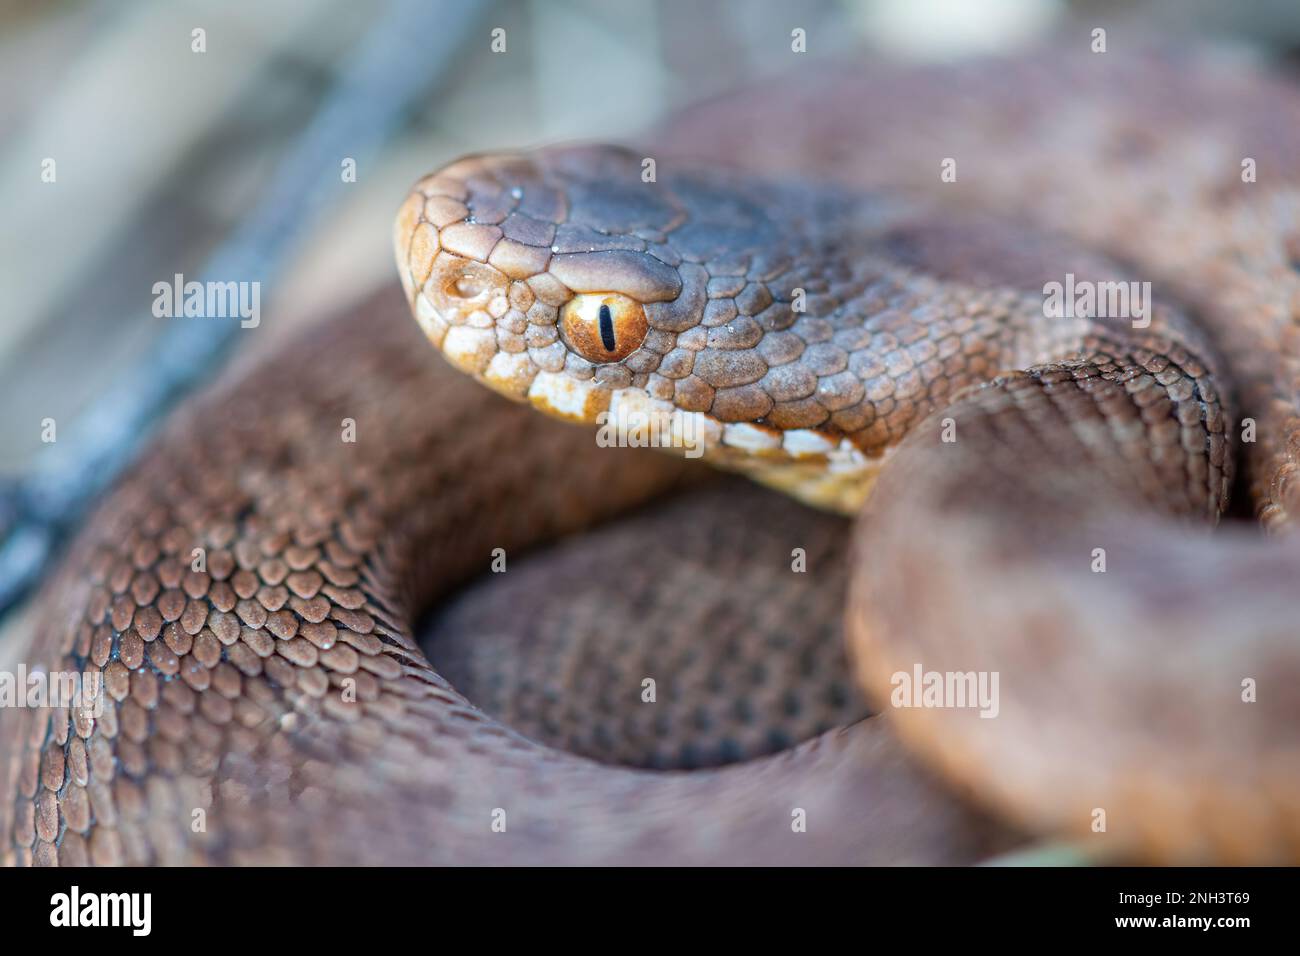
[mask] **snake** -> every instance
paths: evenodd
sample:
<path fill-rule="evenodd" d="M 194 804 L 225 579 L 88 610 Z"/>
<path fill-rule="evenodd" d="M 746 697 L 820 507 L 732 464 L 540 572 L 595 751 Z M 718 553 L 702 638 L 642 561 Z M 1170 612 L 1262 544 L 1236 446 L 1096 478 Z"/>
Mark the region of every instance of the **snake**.
<path fill-rule="evenodd" d="M 0 856 L 7 864 L 971 864 L 1040 836 L 1071 841 L 1101 859 L 1140 862 L 1293 863 L 1300 855 L 1300 651 L 1295 637 L 1300 424 L 1300 93 L 1271 69 L 1215 48 L 1098 53 L 1052 50 L 928 67 L 859 60 L 797 71 L 686 108 L 632 146 L 567 145 L 468 156 L 419 179 L 399 209 L 393 235 L 401 284 L 233 364 L 176 412 L 86 522 L 33 602 L 27 666 L 98 676 L 91 701 L 0 711 Z M 930 675 L 997 679 L 993 707 L 919 692 Z M 1051 307 L 1051 284 L 1133 292 L 1124 309 Z"/>

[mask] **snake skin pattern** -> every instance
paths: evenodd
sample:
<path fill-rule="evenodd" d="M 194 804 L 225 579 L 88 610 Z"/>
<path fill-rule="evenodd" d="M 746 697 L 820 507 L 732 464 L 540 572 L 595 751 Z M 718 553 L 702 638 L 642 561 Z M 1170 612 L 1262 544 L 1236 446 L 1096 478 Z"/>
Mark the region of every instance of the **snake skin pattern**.
<path fill-rule="evenodd" d="M 5 709 L 3 784 L 7 862 L 50 864 L 526 863 L 780 861 L 970 862 L 1014 843 L 1015 836 L 969 808 L 912 765 L 885 725 L 867 720 L 757 761 L 681 775 L 606 766 L 531 741 L 476 709 L 431 667 L 413 634 L 416 613 L 490 565 L 497 547 L 509 556 L 693 480 L 684 463 L 647 451 L 611 454 L 582 433 L 510 406 L 431 357 L 397 294 L 391 292 L 228 375 L 180 413 L 91 521 L 56 577 L 34 640 L 55 660 L 104 673 L 104 711 Z M 697 814 L 698 838 L 688 846 L 673 842 L 682 811 Z M 793 807 L 826 822 L 806 833 L 791 832 Z M 193 548 L 206 549 L 207 572 L 191 571 Z M 263 410 L 274 402 L 282 417 L 268 430 Z M 356 423 L 356 442 L 343 441 L 345 418 Z M 627 692 L 640 699 L 640 674 Z"/>
<path fill-rule="evenodd" d="M 414 618 L 494 561 L 700 480 L 696 469 L 667 455 L 595 446 L 590 430 L 553 424 L 430 362 L 386 298 L 230 372 L 185 407 L 93 516 L 38 599 L 31 664 L 104 674 L 103 711 L 0 711 L 0 854 L 16 863 L 971 862 L 1023 839 L 1015 828 L 1073 835 L 1113 859 L 1271 861 L 1300 857 L 1294 602 L 1287 592 L 1300 564 L 1287 530 L 1297 488 L 1300 279 L 1300 94 L 1238 62 L 1110 55 L 1045 57 L 929 70 L 847 67 L 704 104 L 653 137 L 656 181 L 643 181 L 645 152 L 594 147 L 465 160 L 418 183 L 395 230 L 403 286 L 422 328 L 455 365 L 509 396 L 582 423 L 619 408 L 667 414 L 677 435 L 695 434 L 706 458 L 831 509 L 862 512 L 846 562 L 848 658 L 879 715 L 767 755 L 736 711 L 700 721 L 706 755 L 679 747 L 670 708 L 663 740 L 632 725 L 625 744 L 524 715 L 527 735 L 476 708 L 433 667 L 415 637 Z M 1044 316 L 1042 283 L 1066 277 L 1152 281 L 1150 323 Z M 999 673 L 1000 711 L 890 706 L 893 675 L 913 670 Z M 526 607 L 629 546 L 596 547 L 505 574 L 504 600 Z M 569 610 L 535 616 L 540 641 L 568 630 L 580 655 L 597 597 L 575 585 Z M 761 665 L 792 611 L 755 612 L 760 634 L 734 643 L 735 655 Z M 452 606 L 430 645 L 477 667 L 455 642 L 487 614 Z M 481 684 L 488 711 L 526 710 L 538 678 L 530 684 Z M 1237 469 L 1268 540 L 1223 516 Z M 710 693 L 764 698 L 707 666 L 677 707 Z M 624 659 L 596 678 L 637 699 L 644 669 Z M 790 545 L 824 557 L 817 523 L 793 520 Z M 662 591 L 629 573 L 628 590 L 663 614 Z M 682 773 L 643 766 L 712 764 L 733 755 L 752 759 Z M 680 620 L 706 629 L 711 611 L 697 603 Z M 710 635 L 653 630 L 685 648 Z M 1258 164 L 1258 182 L 1242 181 L 1243 157 Z M 1255 442 L 1242 441 L 1241 415 L 1257 425 Z M 818 732 L 817 711 L 790 736 Z M 752 521 L 777 513 L 752 498 Z"/>
<path fill-rule="evenodd" d="M 684 492 L 652 510 L 556 546 L 554 552 L 478 584 L 441 611 L 426 629 L 434 637 L 426 651 L 440 673 L 485 712 L 534 740 L 606 763 L 664 769 L 691 769 L 745 760 L 780 750 L 866 716 L 868 712 L 848 669 L 841 625 L 847 591 L 848 523 L 831 515 L 814 512 L 745 481 L 732 479 L 712 487 Z M 655 675 L 655 706 L 625 689 L 639 686 L 646 675 Z M 804 549 L 805 571 L 792 574 L 792 541 Z M 705 640 L 682 642 L 681 634 L 708 635 Z"/>

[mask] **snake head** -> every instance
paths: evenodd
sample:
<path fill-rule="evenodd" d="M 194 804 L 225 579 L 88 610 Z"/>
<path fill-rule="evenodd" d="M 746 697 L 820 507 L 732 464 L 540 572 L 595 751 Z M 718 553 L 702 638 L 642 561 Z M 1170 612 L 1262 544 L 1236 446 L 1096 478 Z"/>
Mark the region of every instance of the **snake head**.
<path fill-rule="evenodd" d="M 687 217 L 671 195 L 641 183 L 640 159 L 612 146 L 554 149 L 524 156 L 475 156 L 460 161 L 418 182 L 399 216 L 395 239 L 399 267 L 420 327 L 452 364 L 512 399 L 529 401 L 551 414 L 589 423 L 608 406 L 613 390 L 646 386 L 661 361 L 667 337 L 651 325 L 664 325 L 661 305 L 679 300 L 684 287 L 677 268 L 682 262 L 663 241 Z"/>
<path fill-rule="evenodd" d="M 812 221 L 824 230 L 847 206 L 815 191 L 781 188 L 724 173 L 655 168 L 647 158 L 616 146 L 584 146 L 465 158 L 417 182 L 395 224 L 396 257 L 405 290 L 421 329 L 451 363 L 496 391 L 555 416 L 592 425 L 616 416 L 664 421 L 664 434 L 720 465 L 751 473 L 815 502 L 843 509 L 855 507 L 861 493 L 841 504 L 843 488 L 811 496 L 799 490 L 813 474 L 824 477 L 830 465 L 856 488 L 867 460 L 831 414 L 863 402 L 861 381 L 845 371 L 846 353 L 823 344 L 827 323 L 804 316 L 794 302 L 803 290 L 827 303 L 844 277 L 840 262 L 814 246 Z M 798 475 L 784 478 L 781 466 L 794 464 Z M 859 429 L 863 421 L 850 415 L 841 423 Z"/>

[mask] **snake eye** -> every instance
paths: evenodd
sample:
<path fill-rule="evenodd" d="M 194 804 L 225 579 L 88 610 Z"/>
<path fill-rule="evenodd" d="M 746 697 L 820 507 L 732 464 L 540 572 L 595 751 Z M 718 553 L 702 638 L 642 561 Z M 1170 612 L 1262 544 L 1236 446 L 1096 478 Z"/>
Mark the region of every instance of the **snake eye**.
<path fill-rule="evenodd" d="M 639 347 L 647 334 L 648 324 L 644 309 L 640 303 L 624 295 L 610 293 L 577 295 L 564 306 L 559 329 L 568 345 L 586 359 L 595 364 L 617 362 Z"/>

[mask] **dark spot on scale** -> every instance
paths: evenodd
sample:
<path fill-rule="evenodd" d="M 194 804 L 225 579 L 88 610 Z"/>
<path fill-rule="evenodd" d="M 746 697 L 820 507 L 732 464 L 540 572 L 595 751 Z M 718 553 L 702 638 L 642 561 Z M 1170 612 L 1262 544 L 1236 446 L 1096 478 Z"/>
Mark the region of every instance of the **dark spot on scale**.
<path fill-rule="evenodd" d="M 740 762 L 745 756 L 744 752 L 737 741 L 731 738 L 724 738 L 719 744 L 717 748 L 717 763 L 723 764 Z"/>
<path fill-rule="evenodd" d="M 613 352 L 616 348 L 616 340 L 610 308 L 607 304 L 601 304 L 599 312 L 599 321 L 601 341 L 606 351 Z"/>
<path fill-rule="evenodd" d="M 701 706 L 696 708 L 692 716 L 692 723 L 697 730 L 708 733 L 713 727 L 713 721 L 708 709 L 705 707 Z"/>
<path fill-rule="evenodd" d="M 793 741 L 785 730 L 778 728 L 774 728 L 769 730 L 766 736 L 766 743 L 768 748 L 771 752 L 775 752 L 788 749 L 793 746 Z"/>
<path fill-rule="evenodd" d="M 1300 233 L 1292 233 L 1285 238 L 1284 243 L 1285 251 L 1287 259 L 1291 268 L 1297 272 L 1300 272 Z"/>
<path fill-rule="evenodd" d="M 702 767 L 702 759 L 698 749 L 694 744 L 688 742 L 680 748 L 678 759 L 678 766 L 682 769 L 690 770 Z"/>

